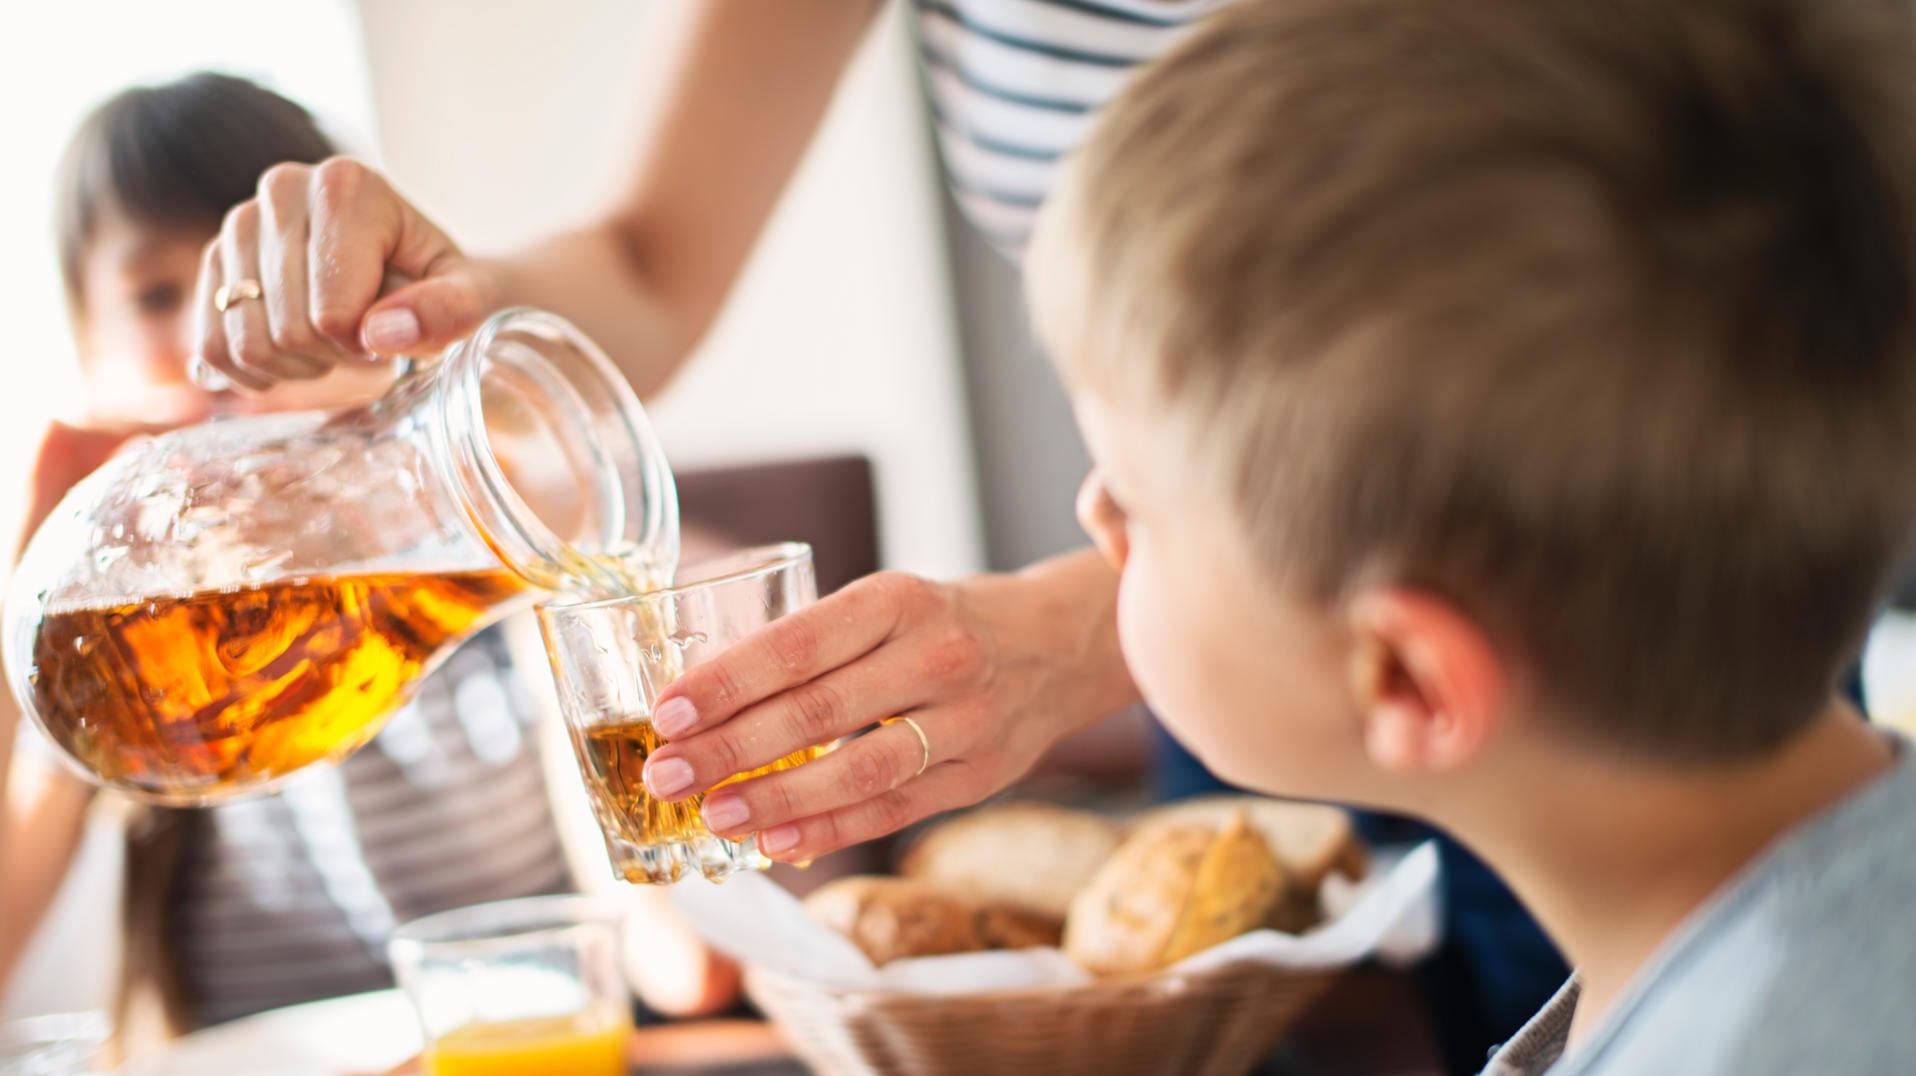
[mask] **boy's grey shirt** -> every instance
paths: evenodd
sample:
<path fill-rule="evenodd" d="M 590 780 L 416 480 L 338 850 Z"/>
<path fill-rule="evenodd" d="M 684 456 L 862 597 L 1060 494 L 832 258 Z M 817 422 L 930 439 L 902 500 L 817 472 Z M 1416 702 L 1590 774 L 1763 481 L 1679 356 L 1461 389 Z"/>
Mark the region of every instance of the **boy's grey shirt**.
<path fill-rule="evenodd" d="M 1897 740 L 1898 761 L 1890 771 L 1783 837 L 1692 915 L 1653 957 L 1598 1027 L 1565 1056 L 1566 1039 L 1579 992 L 1574 978 L 1541 1012 L 1491 1058 L 1485 1076 L 1612 1076 L 1667 1073 L 1688 1076 L 1830 1073 L 1916 1073 L 1916 762 L 1906 741 Z"/>

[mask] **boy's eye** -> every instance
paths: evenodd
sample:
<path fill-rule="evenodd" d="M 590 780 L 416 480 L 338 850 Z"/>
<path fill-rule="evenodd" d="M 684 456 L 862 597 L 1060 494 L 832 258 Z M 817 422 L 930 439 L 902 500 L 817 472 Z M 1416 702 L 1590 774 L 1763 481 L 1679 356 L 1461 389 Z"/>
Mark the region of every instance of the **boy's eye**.
<path fill-rule="evenodd" d="M 164 282 L 143 288 L 137 292 L 135 297 L 136 305 L 143 315 L 160 315 L 172 313 L 180 307 L 184 300 L 184 290 L 178 283 Z"/>

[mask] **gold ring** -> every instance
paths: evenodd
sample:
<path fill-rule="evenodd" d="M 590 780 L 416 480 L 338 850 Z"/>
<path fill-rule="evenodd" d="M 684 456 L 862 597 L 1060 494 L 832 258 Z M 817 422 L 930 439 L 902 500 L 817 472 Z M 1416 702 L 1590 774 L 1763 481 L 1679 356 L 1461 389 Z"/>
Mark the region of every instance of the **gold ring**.
<path fill-rule="evenodd" d="M 213 299 L 216 309 L 223 313 L 243 301 L 263 299 L 263 286 L 258 280 L 248 279 L 229 285 L 222 285 L 216 289 Z"/>
<path fill-rule="evenodd" d="M 912 718 L 908 716 L 898 716 L 886 720 L 884 724 L 889 725 L 901 722 L 909 726 L 916 735 L 920 743 L 922 751 L 921 763 L 913 778 L 923 775 L 929 766 L 932 752 L 928 737 L 920 725 Z"/>

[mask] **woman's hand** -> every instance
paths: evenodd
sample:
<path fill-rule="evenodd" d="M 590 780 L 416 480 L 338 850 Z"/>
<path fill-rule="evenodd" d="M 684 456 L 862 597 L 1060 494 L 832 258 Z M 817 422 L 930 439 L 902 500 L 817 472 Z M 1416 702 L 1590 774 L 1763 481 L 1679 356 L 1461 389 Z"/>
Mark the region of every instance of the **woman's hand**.
<path fill-rule="evenodd" d="M 198 363 L 245 387 L 261 391 L 281 381 L 319 378 L 342 362 L 381 356 L 427 355 L 472 332 L 501 301 L 502 288 L 488 264 L 465 257 L 451 239 L 395 191 L 380 173 L 342 156 L 314 165 L 280 164 L 263 174 L 255 197 L 229 211 L 203 259 L 195 304 L 194 354 Z M 222 288 L 227 289 L 226 310 L 218 309 Z M 256 283 L 258 296 L 246 296 Z"/>
<path fill-rule="evenodd" d="M 713 660 L 693 668 L 662 693 L 653 721 L 670 743 L 648 761 L 644 778 L 654 794 L 673 801 L 706 791 L 732 775 L 767 765 L 804 747 L 824 744 L 897 715 L 908 716 L 923 730 L 924 741 L 903 721 L 884 726 L 808 764 L 726 787 L 706 797 L 703 813 L 710 828 L 729 837 L 758 832 L 761 851 L 779 860 L 803 860 L 889 833 L 931 814 L 976 803 L 1025 773 L 1052 743 L 1137 699 L 1118 649 L 1114 618 L 1116 575 L 1089 551 L 1054 559 L 1012 576 L 985 576 L 945 585 L 898 573 L 874 575 L 765 628 Z"/>

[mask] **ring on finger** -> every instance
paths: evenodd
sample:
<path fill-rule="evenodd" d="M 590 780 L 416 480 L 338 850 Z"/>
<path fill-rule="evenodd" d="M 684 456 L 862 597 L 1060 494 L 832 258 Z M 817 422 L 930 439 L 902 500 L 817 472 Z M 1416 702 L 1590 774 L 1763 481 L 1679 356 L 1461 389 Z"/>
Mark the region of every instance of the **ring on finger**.
<path fill-rule="evenodd" d="M 931 764 L 932 751 L 928 736 L 921 726 L 912 717 L 903 715 L 887 719 L 881 723 L 888 726 L 899 722 L 908 725 L 915 734 L 920 744 L 922 752 L 921 763 L 913 777 L 922 776 Z"/>
<path fill-rule="evenodd" d="M 260 281 L 253 279 L 246 279 L 230 284 L 223 284 L 215 290 L 213 298 L 214 307 L 223 314 L 240 303 L 251 300 L 260 300 L 264 298 L 264 290 Z"/>

